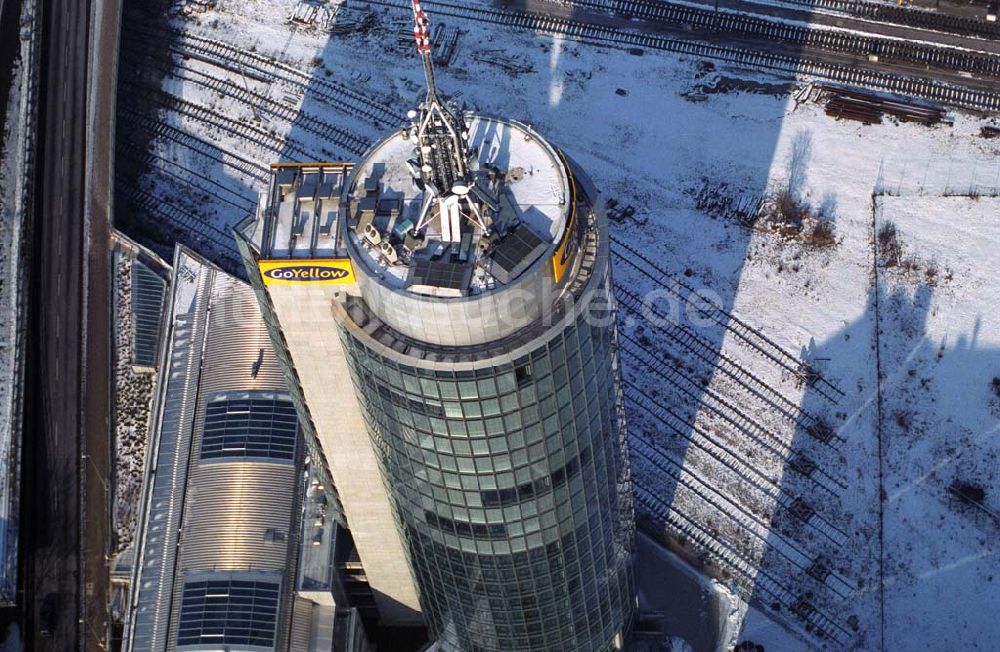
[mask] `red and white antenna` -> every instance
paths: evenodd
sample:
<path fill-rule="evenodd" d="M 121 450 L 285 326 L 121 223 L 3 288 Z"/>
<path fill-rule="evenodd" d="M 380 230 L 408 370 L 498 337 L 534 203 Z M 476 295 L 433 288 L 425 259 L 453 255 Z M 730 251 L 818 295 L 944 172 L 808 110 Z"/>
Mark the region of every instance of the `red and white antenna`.
<path fill-rule="evenodd" d="M 429 27 L 430 21 L 421 7 L 420 0 L 412 0 L 416 49 L 422 60 L 427 84 L 427 96 L 419 111 L 410 113 L 414 121 L 412 132 L 417 142 L 416 157 L 412 169 L 427 193 L 414 231 L 421 232 L 433 218 L 440 218 L 442 241 L 459 242 L 462 236 L 462 214 L 475 223 L 484 232 L 490 227 L 480 206 L 480 200 L 468 196 L 475 183 L 469 168 L 469 151 L 467 127 L 463 116 L 440 100 L 437 91 L 432 56 L 432 46 Z"/>
<path fill-rule="evenodd" d="M 421 9 L 419 0 L 413 0 L 412 4 L 413 8 L 415 25 L 414 26 L 414 35 L 416 43 L 416 48 L 418 53 L 430 53 L 431 49 L 429 30 L 429 20 Z"/>
<path fill-rule="evenodd" d="M 428 89 L 428 101 L 437 103 L 438 99 L 431 52 L 432 47 L 429 26 L 430 22 L 428 17 L 423 11 L 420 4 L 420 0 L 412 0 L 414 20 L 414 36 L 416 44 L 416 49 L 422 60 Z"/>

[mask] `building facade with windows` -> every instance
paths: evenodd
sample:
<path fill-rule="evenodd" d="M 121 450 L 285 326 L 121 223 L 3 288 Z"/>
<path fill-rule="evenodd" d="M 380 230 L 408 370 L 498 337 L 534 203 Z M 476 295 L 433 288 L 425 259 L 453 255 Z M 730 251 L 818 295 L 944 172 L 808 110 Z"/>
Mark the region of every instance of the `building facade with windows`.
<path fill-rule="evenodd" d="M 514 121 L 462 112 L 437 95 L 428 17 L 413 0 L 414 34 L 427 83 L 427 96 L 404 127 L 377 144 L 356 164 L 278 164 L 256 216 L 237 228 L 237 240 L 302 420 L 320 448 L 383 619 L 393 620 L 421 613 L 439 649 L 449 652 L 602 652 L 621 649 L 637 609 L 632 570 L 634 527 L 606 222 L 596 191 L 579 168 L 532 129 Z"/>
<path fill-rule="evenodd" d="M 436 204 L 428 184 L 414 179 L 416 128 L 396 133 L 373 148 L 357 166 L 337 168 L 322 164 L 278 168 L 257 218 L 242 225 L 237 239 L 289 376 L 299 385 L 369 580 L 378 567 L 364 541 L 399 542 L 394 561 L 410 568 L 424 618 L 442 650 L 610 650 L 619 648 L 635 613 L 635 597 L 631 567 L 634 523 L 620 390 L 607 226 L 594 189 L 580 169 L 528 127 L 505 119 L 465 116 L 473 177 L 459 191 L 458 209 Z M 365 500 L 372 501 L 372 472 L 384 485 L 382 518 L 356 524 L 354 514 L 372 515 L 353 503 L 351 485 L 364 476 Z M 340 201 L 325 202 L 324 182 L 343 169 Z M 367 464 L 361 474 L 350 471 L 359 458 Z"/>

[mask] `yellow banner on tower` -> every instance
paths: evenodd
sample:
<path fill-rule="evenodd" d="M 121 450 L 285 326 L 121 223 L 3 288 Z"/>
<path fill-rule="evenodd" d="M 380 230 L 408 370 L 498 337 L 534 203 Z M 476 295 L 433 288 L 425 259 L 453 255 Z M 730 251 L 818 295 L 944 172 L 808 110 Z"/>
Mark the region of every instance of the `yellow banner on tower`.
<path fill-rule="evenodd" d="M 259 268 L 263 282 L 268 285 L 319 284 L 323 285 L 338 284 L 350 284 L 355 282 L 353 266 L 350 258 L 339 258 L 335 259 L 281 260 L 259 260 Z"/>

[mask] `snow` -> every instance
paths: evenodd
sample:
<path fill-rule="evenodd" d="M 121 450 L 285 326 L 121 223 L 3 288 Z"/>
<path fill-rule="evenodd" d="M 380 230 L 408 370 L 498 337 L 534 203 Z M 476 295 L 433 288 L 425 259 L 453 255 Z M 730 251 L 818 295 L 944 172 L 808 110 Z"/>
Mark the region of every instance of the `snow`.
<path fill-rule="evenodd" d="M 735 605 L 726 624 L 733 643 L 749 640 L 773 650 L 982 649 L 1000 637 L 992 615 L 1000 605 L 1000 580 L 992 580 L 1000 490 L 994 477 L 1000 399 L 991 382 L 1000 372 L 995 311 L 1000 292 L 990 278 L 997 265 L 1000 170 L 998 142 L 977 136 L 983 119 L 962 113 L 935 128 L 893 122 L 870 126 L 829 119 L 811 93 L 781 93 L 785 79 L 664 53 L 625 51 L 449 18 L 462 31 L 454 64 L 438 70 L 439 88 L 484 115 L 499 115 L 529 124 L 580 164 L 610 201 L 615 249 L 632 246 L 649 261 L 613 259 L 621 309 L 623 362 L 638 511 L 731 594 Z M 298 3 L 221 0 L 213 10 L 173 22 L 195 36 L 222 40 L 314 75 L 305 93 L 288 72 L 268 84 L 192 58 L 183 66 L 235 82 L 300 112 L 293 121 L 270 114 L 257 123 L 253 108 L 190 81 L 167 78 L 163 90 L 204 106 L 215 106 L 238 125 L 257 126 L 285 143 L 263 146 L 169 111 L 161 119 L 226 151 L 262 164 L 311 152 L 316 160 L 358 160 L 358 148 L 319 137 L 306 116 L 318 117 L 372 143 L 399 127 L 422 95 L 422 72 L 409 44 L 407 12 L 375 8 L 373 28 L 329 36 L 321 30 L 285 24 Z M 206 227 L 177 226 L 178 237 L 215 261 L 236 260 L 224 231 L 253 209 L 262 181 L 169 140 L 157 139 L 155 154 L 182 166 L 180 179 L 164 174 L 162 160 L 141 180 L 143 190 L 198 217 Z M 889 220 L 895 225 L 902 258 L 893 268 L 876 265 L 877 233 Z M 352 88 L 367 99 L 325 100 L 326 82 Z M 984 489 L 980 506 L 947 490 L 958 482 Z M 761 92 L 717 90 L 720 78 L 740 80 Z M 350 2 L 335 20 L 358 20 L 367 5 Z M 399 116 L 395 125 L 364 116 L 357 107 Z M 754 207 L 750 221 L 740 219 L 735 205 Z M 742 329 L 729 313 L 767 337 Z"/>
<path fill-rule="evenodd" d="M 148 431 L 155 379 L 153 370 L 133 367 L 132 267 L 134 260 L 118 250 L 115 256 L 114 288 L 115 292 L 115 391 L 114 492 L 113 524 L 115 535 L 115 554 L 119 554 L 128 548 L 134 539 L 148 443 Z"/>
<path fill-rule="evenodd" d="M 999 296 L 994 274 L 1000 263 L 999 199 L 929 198 L 914 202 L 901 197 L 884 197 L 879 204 L 877 224 L 895 224 L 907 267 L 879 268 L 882 307 L 879 314 L 881 364 L 884 388 L 881 425 L 885 444 L 886 535 L 887 581 L 894 595 L 886 611 L 886 645 L 890 648 L 915 640 L 939 640 L 942 649 L 984 650 L 993 648 L 998 635 L 993 613 L 1000 590 L 994 584 L 1000 548 L 995 542 L 1000 520 L 1000 480 L 996 473 L 1000 443 L 1000 385 L 993 387 L 992 380 L 1000 375 L 1000 316 L 994 307 Z M 948 490 L 961 484 L 983 489 L 982 508 Z"/>

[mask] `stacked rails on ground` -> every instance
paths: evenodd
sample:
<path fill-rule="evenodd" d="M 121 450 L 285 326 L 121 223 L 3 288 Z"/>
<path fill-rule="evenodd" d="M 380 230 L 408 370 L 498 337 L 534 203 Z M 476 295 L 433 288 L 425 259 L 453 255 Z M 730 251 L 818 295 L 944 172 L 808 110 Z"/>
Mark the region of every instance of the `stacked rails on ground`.
<path fill-rule="evenodd" d="M 902 122 L 912 122 L 928 125 L 938 124 L 946 117 L 945 108 L 923 104 L 900 98 L 895 98 L 851 88 L 842 88 L 824 84 L 816 84 L 818 89 L 831 96 L 825 107 L 826 114 L 839 119 L 848 119 L 860 121 L 869 124 L 880 124 L 884 115 L 892 115 Z"/>

